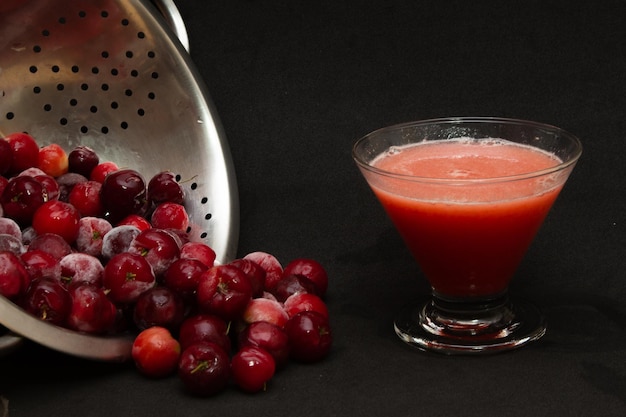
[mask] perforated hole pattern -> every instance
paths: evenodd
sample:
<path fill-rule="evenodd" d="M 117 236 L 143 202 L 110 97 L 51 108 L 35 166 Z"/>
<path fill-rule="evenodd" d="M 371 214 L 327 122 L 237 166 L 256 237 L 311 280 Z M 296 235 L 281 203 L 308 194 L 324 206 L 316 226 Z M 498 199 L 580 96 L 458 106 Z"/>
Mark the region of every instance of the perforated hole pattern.
<path fill-rule="evenodd" d="M 67 0 L 60 4 L 48 6 L 30 26 L 28 36 L 19 36 L 0 54 L 0 85 L 3 102 L 0 126 L 2 133 L 19 130 L 29 132 L 31 128 L 58 136 L 58 132 L 66 136 L 66 145 L 106 143 L 112 154 L 117 155 L 116 147 L 129 147 L 134 152 L 144 152 L 132 144 L 135 135 L 152 135 L 168 126 L 185 123 L 171 108 L 189 106 L 183 98 L 177 101 L 172 98 L 185 93 L 173 73 L 181 65 L 171 53 L 170 46 L 153 37 L 149 25 L 137 17 L 136 10 L 108 0 Z M 192 238 L 203 240 L 210 238 L 211 228 L 209 221 L 214 218 L 210 206 L 214 197 L 204 186 L 208 181 L 202 178 L 193 180 L 195 173 L 178 173 L 178 179 L 183 181 L 188 199 L 194 199 L 195 213 L 190 213 L 195 223 Z M 143 172 L 159 165 L 145 160 L 137 170 L 148 177 L 156 172 Z M 157 158 L 187 162 L 184 156 L 154 154 L 144 159 Z M 14 85 L 17 80 L 24 84 L 19 90 Z M 116 162 L 113 156 L 106 157 Z"/>
<path fill-rule="evenodd" d="M 122 102 L 136 93 L 132 88 L 125 88 L 121 94 L 114 94 L 111 87 L 120 73 L 116 63 L 112 67 L 108 61 L 112 56 L 108 50 L 104 49 L 98 52 L 103 60 L 102 64 L 85 68 L 75 64 L 56 64 L 47 68 L 34 64 L 29 66 L 28 71 L 41 77 L 44 82 L 48 81 L 49 76 L 46 71 L 55 74 L 63 72 L 77 75 L 83 71 L 88 71 L 95 76 L 100 76 L 89 82 L 80 82 L 79 87 L 84 93 L 92 88 L 104 93 L 110 93 L 107 104 L 110 110 L 117 111 L 124 107 Z M 45 48 L 46 40 L 55 36 L 63 31 L 63 26 L 67 25 L 70 19 L 66 16 L 59 16 L 57 20 L 58 25 L 42 29 L 40 33 L 41 42 L 32 45 L 31 50 L 35 55 L 47 52 Z M 75 95 L 67 99 L 67 105 L 72 108 L 83 107 L 85 111 L 96 114 L 100 110 L 101 102 L 91 102 L 79 95 Z M 116 128 L 126 130 L 131 122 L 126 112 L 119 111 L 120 121 L 118 126 L 112 126 L 104 125 L 96 127 L 102 134 L 108 134 Z M 50 95 L 56 92 L 60 93 L 66 91 L 66 83 L 60 82 L 54 86 L 54 91 L 47 91 L 43 84 L 32 86 L 32 92 L 36 95 Z M 155 80 L 159 78 L 158 70 L 147 73 L 140 73 L 139 69 L 131 69 L 129 73 L 132 78 L 148 77 Z M 128 66 L 132 68 L 132 61 L 136 53 L 132 50 L 126 50 L 123 55 L 127 60 Z M 44 98 L 44 103 L 41 107 L 41 111 L 48 113 L 55 109 L 52 102 L 46 102 Z M 140 99 L 153 101 L 157 98 L 155 91 L 149 91 Z M 136 106 L 134 110 L 137 115 L 141 117 L 146 115 L 146 107 Z M 20 115 L 8 110 L 5 115 L 6 119 L 13 121 Z M 62 126 L 68 125 L 68 116 L 61 114 L 57 121 Z M 156 51 L 150 49 L 145 52 L 145 57 L 149 59 L 155 59 L 157 55 Z M 130 26 L 130 20 L 123 17 L 117 24 L 124 28 Z M 75 15 L 80 19 L 87 19 L 87 11 L 79 10 Z M 146 39 L 146 34 L 142 31 L 136 31 L 136 37 L 140 40 Z M 109 12 L 104 10 L 99 13 L 100 19 L 109 19 Z M 90 127 L 82 124 L 79 128 L 81 133 L 85 134 L 89 132 Z M 36 55 L 32 61 L 38 62 Z"/>

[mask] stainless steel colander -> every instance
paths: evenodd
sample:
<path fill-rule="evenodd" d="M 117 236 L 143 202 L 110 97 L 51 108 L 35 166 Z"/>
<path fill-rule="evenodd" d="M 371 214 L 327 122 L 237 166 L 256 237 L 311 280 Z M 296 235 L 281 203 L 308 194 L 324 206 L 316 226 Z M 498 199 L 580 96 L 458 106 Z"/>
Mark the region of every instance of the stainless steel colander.
<path fill-rule="evenodd" d="M 216 252 L 218 262 L 223 263 L 235 257 L 239 230 L 238 201 L 235 175 L 229 150 L 215 110 L 188 53 L 189 46 L 183 22 L 173 2 L 169 0 L 3 0 L 0 4 L 0 134 L 27 131 L 41 144 L 56 143 L 69 150 L 80 144 L 93 148 L 102 158 L 139 171 L 148 179 L 159 171 L 170 170 L 178 175 L 186 190 L 186 204 L 191 220 L 191 239 L 209 244 Z M 105 360 L 125 360 L 130 352 L 128 338 L 103 338 L 84 335 L 51 326 L 27 315 L 0 296 L 0 323 L 10 330 L 51 348 L 82 357 Z"/>

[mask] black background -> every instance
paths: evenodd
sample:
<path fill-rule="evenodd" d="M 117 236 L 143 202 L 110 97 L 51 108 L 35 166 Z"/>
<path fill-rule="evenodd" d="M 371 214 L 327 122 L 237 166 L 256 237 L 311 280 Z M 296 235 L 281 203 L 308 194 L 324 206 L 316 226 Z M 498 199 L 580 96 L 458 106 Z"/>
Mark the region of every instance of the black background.
<path fill-rule="evenodd" d="M 233 389 L 209 400 L 185 396 L 176 377 L 155 381 L 144 379 L 129 365 L 95 363 L 66 356 L 32 344 L 0 360 L 0 395 L 9 400 L 9 416 L 77 415 L 88 416 L 210 416 L 342 416 L 346 415 L 431 416 L 623 416 L 626 412 L 626 318 L 624 272 L 626 253 L 624 202 L 626 107 L 626 4 L 622 1 L 575 2 L 567 1 L 279 0 L 178 1 L 191 41 L 191 56 L 212 97 L 229 141 L 238 178 L 241 207 L 240 255 L 259 250 L 273 253 L 284 263 L 298 257 L 317 258 L 327 269 L 331 279 L 328 298 L 335 340 L 330 358 L 315 365 L 294 364 L 277 374 L 264 393 L 249 396 Z M 404 345 L 393 333 L 392 319 L 399 306 L 428 293 L 418 269 L 354 165 L 350 154 L 353 141 L 372 130 L 400 122 L 447 116 L 505 116 L 555 124 L 582 138 L 584 154 L 524 261 L 512 286 L 513 293 L 533 300 L 544 309 L 549 323 L 548 333 L 540 342 L 513 352 L 485 357 L 449 357 L 424 353 Z"/>

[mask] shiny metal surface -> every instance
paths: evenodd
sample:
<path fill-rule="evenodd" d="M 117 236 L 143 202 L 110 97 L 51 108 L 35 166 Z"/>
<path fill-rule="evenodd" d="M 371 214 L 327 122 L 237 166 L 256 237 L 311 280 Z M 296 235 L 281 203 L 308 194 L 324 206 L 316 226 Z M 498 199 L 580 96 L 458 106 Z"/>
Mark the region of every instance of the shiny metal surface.
<path fill-rule="evenodd" d="M 181 44 L 188 53 L 190 50 L 190 46 L 186 26 L 182 17 L 178 9 L 172 0 L 152 0 L 152 2 L 158 9 L 165 19 L 168 25 L 174 32 Z"/>
<path fill-rule="evenodd" d="M 16 334 L 5 329 L 0 326 L 0 357 L 1 357 L 10 353 L 16 349 L 22 344 L 24 339 Z"/>
<path fill-rule="evenodd" d="M 51 325 L 26 313 L 14 304 L 0 296 L 0 316 L 5 326 L 14 332 L 45 346 L 75 356 L 90 359 L 112 362 L 122 362 L 129 359 L 134 338 L 130 334 L 112 337 L 98 337 L 76 332 L 63 328 Z M 18 346 L 10 346 L 6 349 L 12 349 Z M 10 333 L 4 337 L 11 337 Z"/>
<path fill-rule="evenodd" d="M 0 13 L 0 134 L 26 130 L 43 145 L 54 142 L 69 150 L 80 144 L 93 148 L 103 160 L 115 161 L 119 166 L 136 169 L 148 179 L 159 171 L 170 170 L 179 175 L 187 193 L 185 203 L 191 219 L 191 239 L 209 244 L 217 253 L 217 262 L 223 263 L 235 257 L 239 231 L 239 211 L 236 179 L 228 145 L 213 104 L 184 46 L 177 37 L 182 30 L 172 30 L 166 22 L 181 18 L 171 1 L 158 0 L 160 10 L 169 10 L 169 18 L 164 18 L 148 0 L 20 0 L 14 9 Z M 0 323 L 17 333 L 44 345 L 75 355 L 105 360 L 119 360 L 129 353 L 127 338 L 108 339 L 81 335 L 41 323 L 28 316 L 0 296 Z"/>

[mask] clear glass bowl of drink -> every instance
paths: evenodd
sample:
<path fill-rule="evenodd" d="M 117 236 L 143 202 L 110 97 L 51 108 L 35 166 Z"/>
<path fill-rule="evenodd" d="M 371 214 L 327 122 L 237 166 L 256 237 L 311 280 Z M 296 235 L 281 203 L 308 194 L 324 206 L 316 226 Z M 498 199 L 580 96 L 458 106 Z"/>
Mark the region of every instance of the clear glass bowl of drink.
<path fill-rule="evenodd" d="M 557 127 L 529 121 L 499 118 L 464 117 L 427 120 L 392 126 L 375 131 L 358 140 L 353 149 L 354 160 L 414 257 L 433 290 L 429 302 L 408 306 L 400 311 L 394 323 L 395 331 L 402 340 L 420 348 L 449 354 L 498 352 L 522 346 L 543 336 L 547 328 L 542 314 L 533 304 L 511 298 L 508 291 L 510 283 L 527 250 L 581 155 L 582 145 L 577 137 Z"/>

